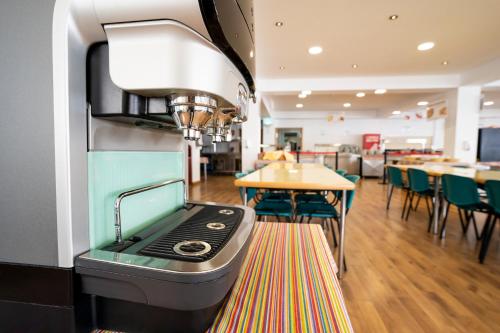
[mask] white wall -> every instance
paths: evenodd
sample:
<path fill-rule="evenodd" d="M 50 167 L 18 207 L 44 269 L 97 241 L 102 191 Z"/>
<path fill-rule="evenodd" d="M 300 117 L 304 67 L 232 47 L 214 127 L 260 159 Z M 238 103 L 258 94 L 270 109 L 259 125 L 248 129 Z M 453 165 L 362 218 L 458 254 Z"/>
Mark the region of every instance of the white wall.
<path fill-rule="evenodd" d="M 191 147 L 191 180 L 194 184 L 195 183 L 200 181 L 200 157 L 201 147 L 197 147 L 195 142 L 191 141 L 190 141 L 186 144 Z M 186 151 L 186 156 L 188 155 L 187 152 L 187 148 Z"/>
<path fill-rule="evenodd" d="M 242 170 L 246 171 L 250 169 L 254 169 L 257 158 L 260 151 L 261 139 L 260 141 L 261 119 L 260 114 L 261 102 L 261 98 L 259 94 L 257 94 L 257 99 L 256 103 L 250 103 L 248 115 L 248 120 L 242 124 L 242 152 L 241 156 L 242 160 Z"/>
<path fill-rule="evenodd" d="M 406 136 L 413 137 L 432 137 L 434 133 L 434 121 L 418 120 L 420 121 L 411 121 L 400 119 L 374 118 L 372 119 L 347 119 L 343 122 L 337 121 L 329 122 L 325 119 L 273 119 L 272 125 L 268 126 L 264 126 L 264 144 L 275 144 L 275 128 L 303 128 L 303 144 L 302 151 L 314 150 L 314 144 L 333 144 L 337 143 L 362 145 L 362 135 L 369 133 L 380 133 L 383 138 L 398 137 Z"/>

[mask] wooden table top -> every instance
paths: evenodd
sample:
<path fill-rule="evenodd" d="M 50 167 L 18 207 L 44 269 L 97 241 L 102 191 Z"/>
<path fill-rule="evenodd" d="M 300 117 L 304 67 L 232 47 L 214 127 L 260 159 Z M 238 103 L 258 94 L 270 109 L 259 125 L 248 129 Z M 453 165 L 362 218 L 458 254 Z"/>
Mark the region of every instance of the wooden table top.
<path fill-rule="evenodd" d="M 294 190 L 353 190 L 356 186 L 351 182 L 342 176 L 320 164 L 282 162 L 275 162 L 244 177 L 235 180 L 234 184 L 239 187 Z"/>
<path fill-rule="evenodd" d="M 423 165 L 401 165 L 387 165 L 389 166 L 398 168 L 405 172 L 410 168 L 419 169 L 425 171 L 428 175 L 440 177 L 445 174 L 449 174 L 471 178 L 475 179 L 476 183 L 484 184 L 488 180 L 500 180 L 500 171 L 482 170 L 477 170 L 473 168 L 466 168 L 454 167 L 442 165 L 433 165 L 429 166 Z"/>
<path fill-rule="evenodd" d="M 336 266 L 330 249 L 321 226 L 316 224 L 270 223 L 256 223 L 252 241 L 236 282 L 228 299 L 207 333 L 227 332 L 353 332 L 339 283 L 336 276 Z"/>

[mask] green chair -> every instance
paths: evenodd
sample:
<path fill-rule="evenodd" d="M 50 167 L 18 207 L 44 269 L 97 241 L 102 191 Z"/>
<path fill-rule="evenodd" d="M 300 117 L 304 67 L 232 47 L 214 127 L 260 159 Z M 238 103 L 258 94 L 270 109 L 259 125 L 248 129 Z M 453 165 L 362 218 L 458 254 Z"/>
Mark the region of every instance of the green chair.
<path fill-rule="evenodd" d="M 409 214 L 412 209 L 414 197 L 418 195 L 417 205 L 416 203 L 415 210 L 416 210 L 418 206 L 421 197 L 425 199 L 427 210 L 429 216 L 428 227 L 428 233 L 430 230 L 432 223 L 434 211 L 434 204 L 435 200 L 439 200 L 439 198 L 434 198 L 434 191 L 431 187 L 428 174 L 422 170 L 413 168 L 409 168 L 407 171 L 409 183 L 409 190 L 407 193 L 407 199 L 405 199 L 405 203 L 408 198 L 409 202 L 406 212 L 406 220 L 408 220 Z M 429 204 L 429 199 L 431 199 L 431 204 Z"/>
<path fill-rule="evenodd" d="M 281 217 L 284 217 L 287 221 L 291 222 L 293 217 L 293 208 L 290 201 L 290 195 L 287 193 L 281 193 L 267 192 L 263 194 L 260 201 L 258 197 L 258 191 L 254 188 L 247 188 L 247 203 L 253 199 L 256 203 L 254 209 L 257 216 L 275 216 L 279 222 Z M 239 178 L 246 176 L 248 173 L 236 173 L 234 177 Z M 243 202 L 244 200 L 244 190 L 240 187 L 240 196 Z"/>
<path fill-rule="evenodd" d="M 490 207 L 485 203 L 480 200 L 477 184 L 472 178 L 446 174 L 442 176 L 442 187 L 444 197 L 448 203 L 442 225 L 440 235 L 442 239 L 444 236 L 450 205 L 454 205 L 458 208 L 459 216 L 464 235 L 467 231 L 471 221 L 472 221 L 476 237 L 479 240 L 483 236 L 479 233 L 474 213 L 475 212 L 490 213 Z"/>
<path fill-rule="evenodd" d="M 335 170 L 336 173 L 342 176 L 345 176 L 347 174 L 347 170 L 343 169 L 339 169 Z"/>
<path fill-rule="evenodd" d="M 389 194 L 388 196 L 386 210 L 390 209 L 390 205 L 394 189 L 394 188 L 398 188 L 404 191 L 408 191 L 408 187 L 405 183 L 403 177 L 401 169 L 395 167 L 389 166 L 387 169 L 388 173 L 389 189 Z M 405 217 L 404 216 L 408 199 L 408 192 L 404 202 L 401 218 Z"/>
<path fill-rule="evenodd" d="M 495 229 L 496 222 L 500 217 L 500 181 L 496 180 L 490 180 L 485 183 L 485 187 L 488 199 L 488 203 L 490 207 L 491 211 L 486 221 L 484 228 L 484 234 L 482 242 L 480 251 L 479 258 L 480 263 L 483 263 L 487 253 L 490 241 Z"/>

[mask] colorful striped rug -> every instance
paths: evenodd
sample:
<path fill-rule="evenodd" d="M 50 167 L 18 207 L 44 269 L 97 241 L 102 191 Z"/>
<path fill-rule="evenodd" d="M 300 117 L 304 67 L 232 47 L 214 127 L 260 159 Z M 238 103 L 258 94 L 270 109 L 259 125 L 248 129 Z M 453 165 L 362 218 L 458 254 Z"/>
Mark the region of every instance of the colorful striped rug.
<path fill-rule="evenodd" d="M 257 223 L 253 240 L 239 276 L 231 294 L 215 321 L 212 328 L 207 332 L 316 332 L 353 332 L 343 299 L 341 290 L 336 277 L 336 266 L 331 252 L 320 226 L 311 224 L 273 223 Z"/>

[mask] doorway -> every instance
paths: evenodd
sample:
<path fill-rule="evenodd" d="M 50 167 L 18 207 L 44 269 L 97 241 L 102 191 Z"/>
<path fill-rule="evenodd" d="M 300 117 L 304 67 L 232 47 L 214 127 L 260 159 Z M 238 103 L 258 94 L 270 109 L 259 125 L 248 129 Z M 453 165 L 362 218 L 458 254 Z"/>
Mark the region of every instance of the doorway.
<path fill-rule="evenodd" d="M 275 133 L 276 141 L 276 145 L 278 150 L 283 150 L 285 149 L 291 151 L 296 151 L 301 149 L 302 145 L 302 128 L 277 128 Z"/>

